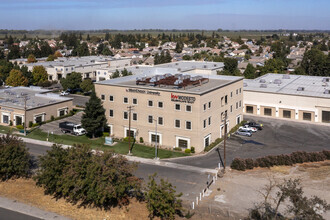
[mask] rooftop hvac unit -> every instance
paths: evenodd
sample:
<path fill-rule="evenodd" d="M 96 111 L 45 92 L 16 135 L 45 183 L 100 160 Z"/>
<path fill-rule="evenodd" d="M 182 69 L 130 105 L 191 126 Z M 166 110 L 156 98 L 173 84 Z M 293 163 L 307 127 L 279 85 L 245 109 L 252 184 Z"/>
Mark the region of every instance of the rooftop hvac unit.
<path fill-rule="evenodd" d="M 327 87 L 329 85 L 327 83 L 323 83 L 322 85 L 323 87 Z"/>
<path fill-rule="evenodd" d="M 330 90 L 326 89 L 325 91 L 324 89 L 324 94 L 330 94 Z"/>
<path fill-rule="evenodd" d="M 170 77 L 173 75 L 169 73 L 168 73 L 164 74 L 164 76 L 165 78 Z"/>
<path fill-rule="evenodd" d="M 260 88 L 267 88 L 267 84 L 260 84 Z"/>
<path fill-rule="evenodd" d="M 290 75 L 283 75 L 282 79 L 290 79 Z"/>
<path fill-rule="evenodd" d="M 303 87 L 299 87 L 298 86 L 297 91 L 304 91 L 305 88 Z"/>
<path fill-rule="evenodd" d="M 249 85 L 247 83 L 243 83 L 243 87 L 247 87 Z"/>
<path fill-rule="evenodd" d="M 183 79 L 188 79 L 192 77 L 189 75 L 183 75 Z"/>
<path fill-rule="evenodd" d="M 260 79 L 259 82 L 262 83 L 266 83 L 266 80 L 264 79 Z"/>
<path fill-rule="evenodd" d="M 183 81 L 179 79 L 177 79 L 174 83 L 174 85 L 178 85 L 182 83 L 183 83 Z"/>
<path fill-rule="evenodd" d="M 322 82 L 330 82 L 330 78 L 323 78 Z"/>
<path fill-rule="evenodd" d="M 281 84 L 283 82 L 279 79 L 275 79 L 274 82 L 274 84 Z"/>
<path fill-rule="evenodd" d="M 205 65 L 202 67 L 207 68 L 207 66 Z"/>
<path fill-rule="evenodd" d="M 175 63 L 175 65 L 178 65 L 178 63 Z"/>

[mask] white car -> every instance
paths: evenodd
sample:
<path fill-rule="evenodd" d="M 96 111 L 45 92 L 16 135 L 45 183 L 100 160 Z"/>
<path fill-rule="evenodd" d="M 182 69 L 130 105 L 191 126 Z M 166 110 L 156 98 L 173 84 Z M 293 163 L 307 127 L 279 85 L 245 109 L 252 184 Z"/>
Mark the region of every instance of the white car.
<path fill-rule="evenodd" d="M 256 132 L 257 130 L 257 128 L 248 126 L 249 125 L 246 125 L 239 127 L 239 131 L 240 130 L 251 132 Z"/>
<path fill-rule="evenodd" d="M 59 94 L 62 96 L 66 96 L 70 94 L 70 93 L 66 91 L 63 91 Z"/>

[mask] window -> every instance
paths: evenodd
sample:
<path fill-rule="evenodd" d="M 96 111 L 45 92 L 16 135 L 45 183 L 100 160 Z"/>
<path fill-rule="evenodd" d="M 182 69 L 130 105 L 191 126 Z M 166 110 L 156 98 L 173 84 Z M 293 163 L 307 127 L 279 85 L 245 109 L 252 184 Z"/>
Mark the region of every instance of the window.
<path fill-rule="evenodd" d="M 206 104 L 204 104 L 203 106 L 204 112 L 206 109 Z"/>
<path fill-rule="evenodd" d="M 181 108 L 180 104 L 175 104 L 175 110 L 180 110 Z"/>
<path fill-rule="evenodd" d="M 225 105 L 229 104 L 228 103 L 228 96 L 226 94 L 225 99 Z"/>
<path fill-rule="evenodd" d="M 150 116 L 148 116 L 148 121 L 149 123 L 153 123 L 153 116 L 148 115 Z"/>
<path fill-rule="evenodd" d="M 239 90 L 239 93 L 241 93 L 241 87 Z"/>
<path fill-rule="evenodd" d="M 109 97 L 109 101 L 113 102 L 114 100 L 114 98 L 111 94 Z"/>
<path fill-rule="evenodd" d="M 35 119 L 35 123 L 41 123 L 43 119 L 42 115 L 38 115 L 40 116 L 36 116 Z"/>
<path fill-rule="evenodd" d="M 137 106 L 138 102 L 136 98 L 133 98 L 133 101 L 132 101 L 135 106 L 136 104 Z"/>
<path fill-rule="evenodd" d="M 238 102 L 236 102 L 236 109 L 238 109 Z"/>
<path fill-rule="evenodd" d="M 124 100 L 123 100 L 126 105 L 128 102 L 128 98 L 126 97 L 124 97 Z"/>
<path fill-rule="evenodd" d="M 283 118 L 291 118 L 291 111 L 289 110 L 283 110 Z"/>
<path fill-rule="evenodd" d="M 159 125 L 163 125 L 163 117 L 158 117 L 158 123 Z"/>
<path fill-rule="evenodd" d="M 114 117 L 114 113 L 113 109 L 110 109 L 109 111 L 109 115 L 110 117 Z"/>
<path fill-rule="evenodd" d="M 3 116 L 2 120 L 3 118 L 2 123 L 9 124 L 9 116 L 7 115 L 3 115 Z"/>
<path fill-rule="evenodd" d="M 103 93 L 101 96 L 101 100 L 105 100 L 105 95 Z"/>
<path fill-rule="evenodd" d="M 233 92 L 232 91 L 230 97 L 232 97 L 233 96 Z"/>
<path fill-rule="evenodd" d="M 208 136 L 204 138 L 204 147 L 208 147 L 210 144 L 210 136 Z"/>
<path fill-rule="evenodd" d="M 311 121 L 311 113 L 305 112 L 303 112 L 303 120 L 310 121 Z"/>
<path fill-rule="evenodd" d="M 326 123 L 330 123 L 330 111 L 322 111 L 322 122 Z"/>
<path fill-rule="evenodd" d="M 211 106 L 211 100 L 208 104 L 208 107 L 210 110 Z"/>
<path fill-rule="evenodd" d="M 133 120 L 136 121 L 137 121 L 137 113 L 133 113 Z"/>
<path fill-rule="evenodd" d="M 192 110 L 192 109 L 191 105 L 186 105 L 186 110 L 187 112 L 191 112 Z"/>
<path fill-rule="evenodd" d="M 181 148 L 185 148 L 183 149 L 188 148 L 188 141 L 183 139 L 178 139 L 178 147 Z"/>
<path fill-rule="evenodd" d="M 163 102 L 158 102 L 158 108 L 163 108 Z"/>
<path fill-rule="evenodd" d="M 246 113 L 250 113 L 253 114 L 254 110 L 253 111 L 253 106 L 246 106 Z"/>
<path fill-rule="evenodd" d="M 61 109 L 60 111 L 59 109 L 59 116 L 64 116 L 65 114 L 65 109 Z"/>
<path fill-rule="evenodd" d="M 207 119 L 203 120 L 203 128 L 206 128 L 206 120 Z"/>
<path fill-rule="evenodd" d="M 155 134 L 151 134 L 151 140 L 154 144 L 157 140 L 157 143 L 160 143 L 160 139 L 159 135 L 156 136 Z"/>
<path fill-rule="evenodd" d="M 211 125 L 211 117 L 209 117 L 208 120 L 208 125 Z"/>
<path fill-rule="evenodd" d="M 123 115 L 124 113 L 123 117 L 126 121 L 128 118 L 128 112 L 124 112 Z"/>
<path fill-rule="evenodd" d="M 192 121 L 186 121 L 186 129 L 191 130 L 192 129 L 191 122 Z"/>
<path fill-rule="evenodd" d="M 231 104 L 230 108 L 230 112 L 232 112 L 233 106 Z"/>
<path fill-rule="evenodd" d="M 224 97 L 221 97 L 221 106 L 224 106 Z"/>
<path fill-rule="evenodd" d="M 264 108 L 264 115 L 268 116 L 272 116 L 272 109 L 270 108 Z"/>
<path fill-rule="evenodd" d="M 151 107 L 153 106 L 153 101 L 151 100 L 148 101 L 148 106 Z"/>
<path fill-rule="evenodd" d="M 236 96 L 238 93 L 238 89 L 236 89 Z"/>
<path fill-rule="evenodd" d="M 239 107 L 241 107 L 241 101 L 239 101 Z"/>
<path fill-rule="evenodd" d="M 134 130 L 130 129 L 132 130 L 127 129 L 126 132 L 126 137 L 134 137 L 135 135 L 135 134 Z"/>
<path fill-rule="evenodd" d="M 17 116 L 15 117 L 15 121 L 16 127 L 18 125 L 22 125 L 23 124 L 23 120 L 21 116 Z"/>
<path fill-rule="evenodd" d="M 175 120 L 175 126 L 176 128 L 180 128 L 180 120 Z"/>

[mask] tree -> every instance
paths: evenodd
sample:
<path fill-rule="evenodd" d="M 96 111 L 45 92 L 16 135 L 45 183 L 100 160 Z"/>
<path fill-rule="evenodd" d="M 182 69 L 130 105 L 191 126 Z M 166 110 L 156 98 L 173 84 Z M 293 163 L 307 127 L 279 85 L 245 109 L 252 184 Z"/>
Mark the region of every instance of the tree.
<path fill-rule="evenodd" d="M 184 60 L 191 60 L 192 59 L 191 56 L 187 55 L 185 55 L 181 58 Z"/>
<path fill-rule="evenodd" d="M 321 51 L 317 49 L 313 48 L 312 49 L 305 52 L 303 59 L 301 63 L 301 66 L 308 75 L 315 76 L 330 76 L 330 64 L 329 55 L 327 56 Z"/>
<path fill-rule="evenodd" d="M 13 69 L 14 65 L 12 63 L 5 60 L 0 60 L 0 72 L 1 86 L 4 83 L 9 75 L 10 71 Z"/>
<path fill-rule="evenodd" d="M 54 55 L 56 58 L 60 57 L 64 57 L 63 56 L 60 51 L 56 51 Z"/>
<path fill-rule="evenodd" d="M 108 46 L 105 46 L 103 50 L 102 51 L 102 55 L 108 56 L 112 56 L 113 54 L 111 50 L 110 50 Z"/>
<path fill-rule="evenodd" d="M 12 59 L 16 59 L 21 57 L 20 50 L 19 46 L 17 45 L 14 45 L 10 46 L 10 51 L 7 56 L 8 61 L 9 60 Z"/>
<path fill-rule="evenodd" d="M 102 105 L 101 99 L 100 98 L 96 96 L 95 90 L 93 90 L 90 97 L 89 101 L 86 104 L 85 110 L 81 121 L 82 125 L 86 130 L 89 136 L 93 137 L 94 138 L 97 133 L 103 129 L 106 124 L 105 110 Z"/>
<path fill-rule="evenodd" d="M 238 67 L 238 61 L 234 58 L 224 58 L 224 70 L 222 72 L 223 75 L 240 75 L 240 73 L 237 67 Z"/>
<path fill-rule="evenodd" d="M 32 161 L 28 151 L 25 146 L 24 142 L 19 138 L 8 133 L 0 137 L 0 180 L 5 181 L 12 178 L 27 177 L 30 175 L 30 169 L 32 165 Z"/>
<path fill-rule="evenodd" d="M 46 70 L 44 66 L 34 66 L 32 72 L 33 77 L 34 85 L 38 85 L 39 83 L 43 83 L 48 80 L 48 75 Z"/>
<path fill-rule="evenodd" d="M 79 46 L 74 49 L 72 53 L 75 55 L 80 56 L 89 56 L 90 54 L 88 46 L 86 42 L 83 42 L 83 43 L 79 45 Z"/>
<path fill-rule="evenodd" d="M 176 45 L 175 52 L 177 53 L 181 53 L 184 47 L 184 44 L 180 41 L 178 41 Z"/>
<path fill-rule="evenodd" d="M 72 73 L 67 75 L 66 78 L 62 78 L 60 81 L 61 84 L 64 90 L 71 89 L 75 89 L 80 88 L 80 84 L 82 83 L 82 77 L 81 73 L 76 72 L 72 72 Z"/>
<path fill-rule="evenodd" d="M 33 76 L 31 71 L 29 71 L 27 66 L 23 65 L 20 69 L 24 77 L 27 78 L 28 82 L 28 85 L 32 85 L 33 83 Z M 19 69 L 19 66 L 18 67 Z"/>
<path fill-rule="evenodd" d="M 24 77 L 21 71 L 20 70 L 12 69 L 10 72 L 10 73 L 6 80 L 6 85 L 13 86 L 13 87 L 22 86 L 27 86 L 28 84 L 28 79 Z"/>
<path fill-rule="evenodd" d="M 56 56 L 51 54 L 51 55 L 48 56 L 47 61 L 54 61 L 57 57 Z"/>
<path fill-rule="evenodd" d="M 137 165 L 128 163 L 124 156 L 116 155 L 110 151 L 106 151 L 102 154 L 95 155 L 87 145 L 75 145 L 70 148 L 64 149 L 57 145 L 54 145 L 51 150 L 47 151 L 46 155 L 40 157 L 40 167 L 35 178 L 38 186 L 42 186 L 45 190 L 45 194 L 52 195 L 56 198 L 64 198 L 69 202 L 75 204 L 79 203 L 79 206 L 91 206 L 106 209 L 119 205 L 124 205 L 128 204 L 131 197 L 140 197 L 141 181 L 132 174 Z"/>
<path fill-rule="evenodd" d="M 269 73 L 284 73 L 285 65 L 285 64 L 281 59 L 277 59 L 273 58 L 275 59 L 270 59 L 266 61 L 264 66 L 261 69 L 261 75 L 263 75 Z"/>
<path fill-rule="evenodd" d="M 80 85 L 80 87 L 84 92 L 88 92 L 94 89 L 94 85 L 91 79 L 85 79 L 85 81 L 84 79 Z"/>
<path fill-rule="evenodd" d="M 247 79 L 252 79 L 256 78 L 256 71 L 255 67 L 251 64 L 249 63 L 246 68 L 244 72 L 244 77 Z"/>
<path fill-rule="evenodd" d="M 261 203 L 257 204 L 254 208 L 249 211 L 249 219 L 257 220 L 262 219 L 284 219 L 312 219 L 319 220 L 324 219 L 320 213 L 330 210 L 330 206 L 328 205 L 326 201 L 314 196 L 311 198 L 307 198 L 304 194 L 302 187 L 300 185 L 300 179 L 293 179 L 285 180 L 281 183 L 277 184 L 275 180 L 271 179 L 264 189 L 261 193 L 264 199 Z M 281 204 L 287 208 L 285 213 L 279 213 L 280 208 Z M 275 197 L 272 196 L 273 192 L 275 189 L 279 190 L 275 193 Z"/>
<path fill-rule="evenodd" d="M 113 73 L 112 73 L 111 77 L 112 79 L 120 77 L 120 74 L 117 68 L 116 71 Z"/>
<path fill-rule="evenodd" d="M 163 179 L 160 180 L 160 184 L 157 184 L 156 179 L 158 175 L 154 174 L 149 176 L 149 181 L 146 188 L 145 197 L 150 218 L 158 217 L 162 219 L 175 219 L 175 215 L 177 214 L 181 216 L 183 211 L 182 202 L 179 198 L 180 198 L 182 194 L 176 194 L 175 187 L 173 187 L 171 183 L 168 182 Z"/>
<path fill-rule="evenodd" d="M 131 71 L 127 71 L 127 70 L 125 67 L 124 70 L 121 71 L 121 75 L 124 77 L 127 76 L 132 75 L 132 72 Z"/>

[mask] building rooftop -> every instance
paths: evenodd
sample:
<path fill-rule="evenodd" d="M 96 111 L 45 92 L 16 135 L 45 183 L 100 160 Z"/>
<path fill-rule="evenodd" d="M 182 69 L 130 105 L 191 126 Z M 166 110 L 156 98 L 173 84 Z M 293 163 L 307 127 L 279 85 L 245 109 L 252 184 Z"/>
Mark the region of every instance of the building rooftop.
<path fill-rule="evenodd" d="M 110 85 L 117 86 L 126 87 L 130 89 L 134 88 L 139 89 L 144 89 L 162 91 L 168 91 L 184 93 L 201 95 L 230 84 L 239 81 L 243 79 L 242 77 L 228 76 L 210 76 L 202 75 L 191 74 L 193 75 L 185 74 L 178 74 L 176 75 L 168 73 L 166 77 L 164 74 L 159 75 L 151 73 L 146 72 L 143 74 L 130 76 L 101 81 L 95 83 L 102 85 Z M 168 77 L 176 78 L 170 83 L 156 83 L 165 78 Z M 187 84 L 185 80 L 191 81 L 195 80 L 194 83 L 188 82 Z M 182 82 L 174 83 L 175 81 L 180 80 L 181 78 Z M 148 83 L 142 83 L 146 81 Z"/>
<path fill-rule="evenodd" d="M 20 109 L 24 109 L 25 103 L 25 96 L 27 100 L 27 110 L 42 107 L 59 103 L 72 100 L 72 98 L 68 98 L 60 96 L 57 94 L 51 93 L 47 93 L 51 90 L 42 89 L 39 87 L 32 86 L 28 87 L 14 87 L 6 89 L 0 89 L 0 105 L 2 108 L 5 107 Z"/>
<path fill-rule="evenodd" d="M 174 68 L 178 69 L 178 71 L 184 72 L 193 70 L 197 69 L 216 70 L 224 67 L 224 64 L 221 62 L 214 62 L 196 61 L 179 61 L 181 62 L 176 62 L 161 64 L 155 66 L 155 67 L 160 68 Z"/>
<path fill-rule="evenodd" d="M 294 95 L 309 96 L 315 97 L 330 98 L 330 77 L 308 76 L 303 75 L 299 75 L 277 74 L 269 73 L 258 78 L 250 80 L 251 79 L 244 79 L 244 90 L 248 91 L 252 91 L 273 93 Z"/>

